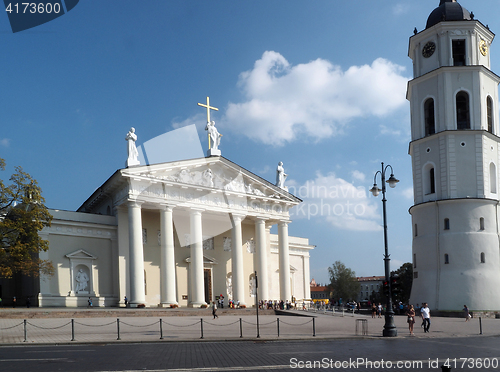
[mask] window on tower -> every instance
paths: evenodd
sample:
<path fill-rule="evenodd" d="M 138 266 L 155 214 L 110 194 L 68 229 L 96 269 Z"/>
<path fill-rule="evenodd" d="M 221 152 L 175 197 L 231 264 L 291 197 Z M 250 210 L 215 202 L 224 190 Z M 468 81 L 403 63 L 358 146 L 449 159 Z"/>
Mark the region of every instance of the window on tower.
<path fill-rule="evenodd" d="M 445 264 L 449 264 L 449 256 L 448 254 L 444 254 L 444 262 Z"/>
<path fill-rule="evenodd" d="M 425 101 L 424 105 L 425 121 L 425 136 L 432 135 L 430 134 L 435 134 L 435 126 L 434 105 L 434 101 L 431 97 Z"/>
<path fill-rule="evenodd" d="M 452 41 L 453 61 L 453 65 L 456 66 L 465 66 L 466 64 L 466 44 L 465 39 L 457 39 L 459 40 L 454 40 Z"/>
<path fill-rule="evenodd" d="M 481 263 L 485 263 L 485 253 L 483 252 L 481 252 L 480 257 L 480 261 Z"/>
<path fill-rule="evenodd" d="M 456 107 L 457 125 L 457 129 L 461 130 L 462 129 L 470 129 L 470 122 L 469 101 L 469 97 L 468 93 L 464 91 L 459 91 L 456 96 Z"/>
<path fill-rule="evenodd" d="M 491 97 L 489 95 L 487 98 L 487 118 L 488 132 L 492 133 L 493 135 L 493 102 Z"/>
<path fill-rule="evenodd" d="M 496 167 L 494 163 L 492 161 L 490 164 L 490 192 L 495 194 L 497 193 L 496 178 L 497 180 L 496 171 Z"/>
<path fill-rule="evenodd" d="M 485 229 L 484 226 L 484 219 L 482 216 L 480 219 L 480 230 L 484 230 Z"/>
<path fill-rule="evenodd" d="M 450 230 L 450 222 L 448 218 L 445 218 L 444 221 L 444 230 Z"/>

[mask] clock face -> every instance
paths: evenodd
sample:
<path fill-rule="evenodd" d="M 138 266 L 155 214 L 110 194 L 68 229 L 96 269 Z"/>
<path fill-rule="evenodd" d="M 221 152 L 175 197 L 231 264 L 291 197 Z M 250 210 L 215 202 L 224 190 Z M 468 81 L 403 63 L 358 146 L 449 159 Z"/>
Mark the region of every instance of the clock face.
<path fill-rule="evenodd" d="M 423 46 L 422 53 L 423 57 L 428 58 L 433 55 L 434 52 L 436 48 L 436 44 L 434 42 L 430 41 Z"/>
<path fill-rule="evenodd" d="M 488 46 L 486 42 L 486 41 L 481 39 L 480 43 L 479 44 L 479 49 L 482 55 L 485 56 L 487 55 L 488 51 Z"/>

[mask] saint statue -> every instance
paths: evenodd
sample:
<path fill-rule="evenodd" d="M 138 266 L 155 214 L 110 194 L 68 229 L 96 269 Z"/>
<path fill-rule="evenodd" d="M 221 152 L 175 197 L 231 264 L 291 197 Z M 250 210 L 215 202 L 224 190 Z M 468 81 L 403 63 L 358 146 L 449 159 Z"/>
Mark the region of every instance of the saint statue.
<path fill-rule="evenodd" d="M 276 173 L 276 186 L 277 186 L 282 189 L 286 189 L 284 185 L 285 181 L 287 177 L 287 174 L 285 174 L 282 162 L 279 162 L 278 165 Z"/>
<path fill-rule="evenodd" d="M 136 147 L 135 143 L 137 139 L 137 135 L 135 133 L 135 129 L 136 128 L 132 127 L 127 134 L 125 138 L 125 139 L 128 143 L 128 158 L 126 164 L 128 166 L 135 165 L 139 165 L 140 163 L 138 160 L 138 151 Z"/>
<path fill-rule="evenodd" d="M 79 271 L 76 276 L 75 281 L 76 279 L 76 292 L 84 291 L 87 287 L 87 284 L 89 280 L 88 275 L 81 269 L 79 269 Z"/>
<path fill-rule="evenodd" d="M 220 134 L 215 126 L 215 121 L 213 121 L 207 123 L 205 130 L 207 130 L 210 137 L 211 143 L 211 144 L 208 149 L 218 150 L 218 146 L 220 145 L 220 137 L 222 137 L 222 134 Z"/>

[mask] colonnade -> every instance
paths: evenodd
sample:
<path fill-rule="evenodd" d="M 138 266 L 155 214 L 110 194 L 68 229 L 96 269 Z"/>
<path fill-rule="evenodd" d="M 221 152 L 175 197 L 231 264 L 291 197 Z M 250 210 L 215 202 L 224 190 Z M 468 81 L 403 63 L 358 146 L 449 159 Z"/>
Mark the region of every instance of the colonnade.
<path fill-rule="evenodd" d="M 144 272 L 144 260 L 142 234 L 141 201 L 128 201 L 128 208 L 129 252 L 130 303 L 132 307 L 145 303 Z M 177 304 L 173 216 L 174 205 L 161 205 L 160 214 L 160 258 L 160 296 L 162 305 Z M 190 249 L 191 261 L 189 270 L 190 282 L 189 302 L 190 306 L 199 306 L 205 304 L 204 289 L 203 245 L 202 224 L 202 217 L 203 209 L 191 208 L 189 212 L 190 230 Z M 232 229 L 231 234 L 231 244 L 233 300 L 241 305 L 246 305 L 244 268 L 243 257 L 242 222 L 245 218 L 245 215 L 231 214 Z M 255 218 L 256 269 L 258 277 L 258 299 L 269 299 L 268 256 L 266 226 L 266 218 Z M 279 273 L 280 299 L 291 300 L 289 259 L 288 230 L 288 221 L 279 221 L 278 226 L 279 252 Z"/>

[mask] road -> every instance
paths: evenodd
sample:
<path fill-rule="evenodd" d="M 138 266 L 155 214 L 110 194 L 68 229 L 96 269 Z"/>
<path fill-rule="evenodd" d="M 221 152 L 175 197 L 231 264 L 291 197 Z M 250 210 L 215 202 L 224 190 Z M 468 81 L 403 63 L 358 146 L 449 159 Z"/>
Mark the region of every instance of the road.
<path fill-rule="evenodd" d="M 492 336 L 475 336 L 462 338 L 383 338 L 289 341 L 208 341 L 184 342 L 128 343 L 90 344 L 38 346 L 30 345 L 0 347 L 0 371 L 32 371 L 43 372 L 66 371 L 70 372 L 91 371 L 95 372 L 114 371 L 163 371 L 167 372 L 182 371 L 294 371 L 298 370 L 337 371 L 441 371 L 440 367 L 448 357 L 453 371 L 461 370 L 476 371 L 500 370 L 500 337 Z"/>

